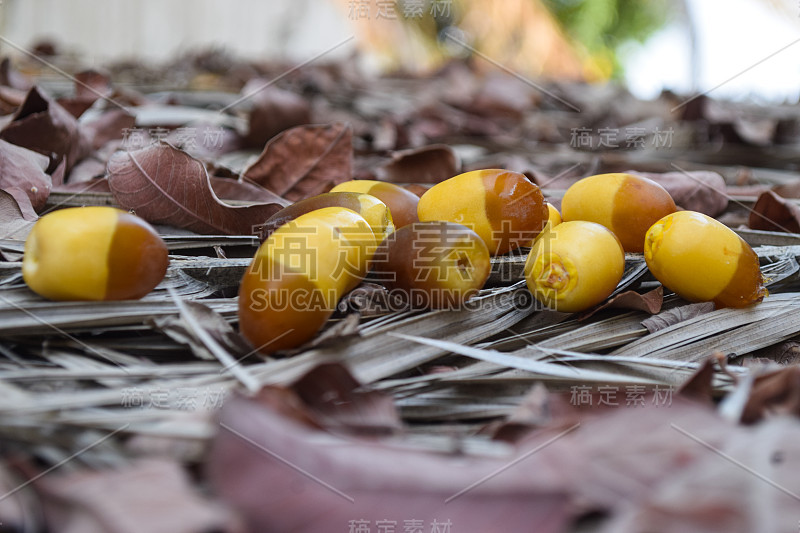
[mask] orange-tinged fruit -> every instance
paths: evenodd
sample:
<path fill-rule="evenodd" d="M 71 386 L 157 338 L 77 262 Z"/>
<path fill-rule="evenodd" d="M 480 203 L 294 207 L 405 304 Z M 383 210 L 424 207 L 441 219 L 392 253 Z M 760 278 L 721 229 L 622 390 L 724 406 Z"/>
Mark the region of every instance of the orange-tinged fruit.
<path fill-rule="evenodd" d="M 244 275 L 240 286 L 238 308 L 240 331 L 260 352 L 267 354 L 277 351 L 296 347 L 313 338 L 334 311 L 340 297 L 358 284 L 366 274 L 377 244 L 374 234 L 364 218 L 350 209 L 339 207 L 326 207 L 302 215 L 279 227 L 262 244 Z"/>
<path fill-rule="evenodd" d="M 691 211 L 681 211 L 666 216 L 656 222 L 647 232 L 644 250 L 645 259 L 652 274 L 665 286 L 686 300 L 693 302 L 712 301 L 719 307 L 744 307 L 761 301 L 766 295 L 757 255 L 745 241 L 729 228 L 716 220 L 703 214 Z"/>
<path fill-rule="evenodd" d="M 610 230 L 598 224 L 585 221 L 573 221 L 562 223 L 548 231 L 535 241 L 525 265 L 524 273 L 528 287 L 536 299 L 548 307 L 562 312 L 576 312 L 585 310 L 605 300 L 614 290 L 623 276 L 625 265 L 625 255 L 619 240 Z"/>
<path fill-rule="evenodd" d="M 564 221 L 584 220 L 599 223 L 614 232 L 627 252 L 642 252 L 644 247 L 644 236 L 650 226 L 661 218 L 676 211 L 675 203 L 668 192 L 659 184 L 649 179 L 623 173 L 612 173 L 587 177 L 575 183 L 567 189 L 562 200 L 561 213 Z"/>
<path fill-rule="evenodd" d="M 401 228 L 384 240 L 376 251 L 372 270 L 390 291 L 390 295 L 416 308 L 456 309 L 483 287 L 490 273 L 491 267 L 490 254 L 483 240 L 474 232 L 463 225 L 446 222 L 419 222 Z"/>
<path fill-rule="evenodd" d="M 548 219 L 548 211 L 541 190 L 521 173 L 498 169 L 486 169 L 464 173 L 434 185 L 421 197 L 418 207 L 418 216 L 421 221 L 446 221 L 462 224 L 473 230 L 482 238 L 493 255 L 500 255 L 531 242 L 543 229 Z"/>
<path fill-rule="evenodd" d="M 394 225 L 398 229 L 406 225 L 419 221 L 417 214 L 418 196 L 402 187 L 392 183 L 370 180 L 351 180 L 339 184 L 332 188 L 330 192 L 354 192 L 372 195 L 380 200 L 389 207 Z"/>
<path fill-rule="evenodd" d="M 315 210 L 327 207 L 343 207 L 354 211 L 363 217 L 370 226 L 378 243 L 395 229 L 390 211 L 386 204 L 374 196 L 368 194 L 352 192 L 330 192 L 303 199 L 284 208 L 269 218 L 264 224 L 261 231 L 261 238 L 262 242 L 274 231 L 279 227 L 300 216 Z"/>
<path fill-rule="evenodd" d="M 52 300 L 88 300 L 93 301 L 138 299 L 149 293 L 164 277 L 168 264 L 168 251 L 164 242 L 149 224 L 133 214 L 111 207 L 82 207 L 58 210 L 45 215 L 37 221 L 26 240 L 22 267 L 23 277 L 28 286 L 39 295 Z"/>

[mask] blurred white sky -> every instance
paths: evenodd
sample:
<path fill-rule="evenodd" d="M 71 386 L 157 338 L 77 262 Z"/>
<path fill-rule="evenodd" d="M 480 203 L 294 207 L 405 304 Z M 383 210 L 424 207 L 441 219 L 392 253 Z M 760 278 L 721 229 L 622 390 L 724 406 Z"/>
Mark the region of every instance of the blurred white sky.
<path fill-rule="evenodd" d="M 712 97 L 735 99 L 752 98 L 757 100 L 797 102 L 800 94 L 800 0 L 783 0 L 784 8 L 780 9 L 761 0 L 689 0 L 689 6 L 697 28 L 697 44 L 699 85 L 696 89 L 702 92 L 720 86 L 709 93 Z M 685 29 L 678 24 L 674 24 L 657 33 L 645 46 L 634 51 L 627 61 L 627 81 L 632 91 L 639 97 L 650 98 L 657 96 L 663 86 L 684 94 L 692 92 L 689 39 Z"/>
<path fill-rule="evenodd" d="M 181 51 L 216 44 L 249 57 L 281 56 L 296 61 L 305 61 L 354 34 L 342 0 L 336 6 L 331 0 L 1 0 L 0 33 L 13 42 L 28 47 L 36 37 L 49 36 L 97 64 L 113 59 L 136 56 L 151 60 L 164 60 Z M 717 98 L 752 98 L 773 101 L 797 101 L 800 91 L 800 41 L 776 54 L 781 49 L 800 38 L 800 0 L 771 0 L 784 6 L 782 11 L 764 0 L 687 0 L 697 27 L 699 70 L 699 91 L 706 91 L 736 76 L 710 93 Z M 627 62 L 627 82 L 637 97 L 654 98 L 664 86 L 686 95 L 692 92 L 689 42 L 687 32 L 677 23 L 657 33 L 644 47 L 632 49 Z M 328 57 L 343 57 L 350 52 L 355 43 L 351 41 Z M 9 46 L 2 46 L 2 52 L 9 53 Z"/>

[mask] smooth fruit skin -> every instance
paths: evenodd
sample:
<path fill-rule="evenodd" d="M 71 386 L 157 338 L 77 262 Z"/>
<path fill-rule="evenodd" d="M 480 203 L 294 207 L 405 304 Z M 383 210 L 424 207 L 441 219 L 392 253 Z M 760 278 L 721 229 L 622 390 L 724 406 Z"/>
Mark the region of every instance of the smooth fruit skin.
<path fill-rule="evenodd" d="M 595 223 L 584 221 L 573 221 L 562 223 L 548 231 L 535 241 L 525 265 L 524 273 L 528 287 L 536 299 L 548 307 L 562 312 L 576 312 L 585 310 L 605 300 L 614 290 L 623 276 L 625 264 L 624 250 L 615 235 L 605 227 Z"/>
<path fill-rule="evenodd" d="M 421 198 L 418 205 L 418 216 L 421 221 L 447 221 L 465 225 L 474 231 L 482 238 L 493 255 L 500 255 L 531 242 L 543 229 L 548 219 L 548 211 L 541 190 L 522 174 L 500 169 L 486 169 L 464 173 L 434 185 Z"/>
<path fill-rule="evenodd" d="M 24 280 L 35 293 L 52 300 L 88 300 L 93 301 L 138 299 L 149 293 L 165 276 L 168 264 L 168 251 L 164 242 L 147 222 L 127 212 L 111 207 L 81 207 L 58 210 L 41 217 L 34 226 L 26 241 L 22 269 Z"/>
<path fill-rule="evenodd" d="M 542 231 L 536 238 L 533 242 L 529 243 L 529 247 L 532 247 L 535 240 L 540 238 L 548 231 L 554 227 L 562 223 L 562 219 L 560 214 L 558 210 L 550 203 L 546 201 L 546 205 L 548 209 L 548 219 Z"/>
<path fill-rule="evenodd" d="M 406 302 L 416 308 L 456 309 L 483 287 L 490 273 L 491 263 L 489 251 L 482 239 L 474 232 L 463 225 L 446 222 L 420 222 L 401 228 L 382 242 L 376 251 L 372 270 L 392 293 L 401 295 Z"/>
<path fill-rule="evenodd" d="M 650 226 L 664 216 L 676 211 L 675 203 L 668 192 L 660 185 L 649 179 L 622 173 L 613 173 L 592 176 L 582 179 L 568 188 L 562 200 L 561 213 L 564 221 L 584 220 L 599 223 L 614 232 L 627 252 L 642 252 L 644 247 L 644 236 Z"/>
<path fill-rule="evenodd" d="M 329 192 L 301 200 L 290 205 L 281 210 L 268 219 L 264 224 L 261 231 L 261 238 L 262 242 L 279 227 L 300 216 L 315 210 L 327 207 L 342 207 L 352 210 L 362 216 L 370 226 L 378 241 L 382 241 L 385 237 L 395 229 L 390 211 L 387 205 L 376 197 L 365 193 L 349 192 Z"/>
<path fill-rule="evenodd" d="M 758 257 L 749 245 L 728 227 L 706 215 L 690 211 L 680 211 L 664 217 L 655 223 L 646 234 L 644 253 L 647 264 L 653 275 L 665 286 L 686 300 L 692 302 L 712 301 L 719 307 L 744 307 L 761 301 L 767 293 L 760 270 Z"/>
<path fill-rule="evenodd" d="M 406 225 L 419 221 L 417 214 L 417 206 L 420 198 L 413 193 L 395 184 L 373 180 L 351 180 L 339 184 L 332 188 L 330 192 L 355 192 L 373 195 L 389 207 L 395 228 L 400 228 Z"/>
<path fill-rule="evenodd" d="M 358 284 L 366 274 L 377 244 L 375 237 L 365 219 L 350 209 L 339 207 L 329 207 L 309 212 L 279 227 L 260 247 L 242 279 L 238 302 L 240 331 L 260 352 L 268 354 L 285 349 L 294 348 L 313 338 L 334 311 L 340 297 Z"/>

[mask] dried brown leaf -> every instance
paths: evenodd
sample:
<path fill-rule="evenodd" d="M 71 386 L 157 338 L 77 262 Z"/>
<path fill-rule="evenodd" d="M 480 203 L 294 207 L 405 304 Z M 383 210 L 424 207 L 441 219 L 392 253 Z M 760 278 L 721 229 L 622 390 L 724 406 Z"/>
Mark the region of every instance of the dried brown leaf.
<path fill-rule="evenodd" d="M 663 287 L 660 286 L 643 294 L 633 290 L 629 290 L 612 297 L 605 302 L 588 311 L 580 316 L 580 320 L 584 320 L 603 310 L 610 309 L 620 309 L 642 311 L 651 315 L 654 315 L 660 312 L 663 301 Z"/>
<path fill-rule="evenodd" d="M 211 187 L 209 177 L 203 164 L 186 153 L 163 142 L 134 152 L 119 152 L 110 159 L 108 166 L 108 183 L 115 198 L 122 208 L 133 210 L 140 216 L 152 223 L 166 224 L 200 233 L 213 234 L 251 234 L 254 226 L 261 223 L 284 206 L 278 203 L 260 204 L 249 206 L 231 206 L 224 203 L 218 198 Z"/>
<path fill-rule="evenodd" d="M 115 108 L 102 113 L 99 117 L 87 122 L 82 125 L 90 139 L 93 149 L 98 150 L 110 141 L 124 138 L 125 131 L 135 127 L 135 117 L 124 110 Z"/>
<path fill-rule="evenodd" d="M 253 107 L 249 115 L 249 125 L 245 140 L 248 146 L 260 148 L 272 138 L 287 129 L 311 123 L 311 109 L 309 101 L 292 92 L 280 89 L 274 86 L 264 87 L 269 82 L 262 79 L 253 79 L 248 82 L 241 91 L 243 96 L 252 95 Z"/>
<path fill-rule="evenodd" d="M 27 194 L 34 209 L 38 212 L 44 208 L 51 189 L 52 181 L 50 176 L 44 172 L 49 163 L 48 158 L 25 148 L 0 140 L 0 189 L 18 188 Z"/>
<path fill-rule="evenodd" d="M 291 388 L 305 404 L 310 413 L 321 426 L 329 430 L 353 432 L 361 434 L 384 434 L 398 431 L 402 425 L 392 398 L 383 392 L 360 389 L 361 385 L 340 363 L 320 364 L 294 383 Z"/>
<path fill-rule="evenodd" d="M 781 232 L 796 233 L 800 232 L 800 207 L 793 202 L 785 199 L 779 196 L 774 191 L 766 191 L 759 196 L 753 208 L 750 212 L 748 225 L 753 229 L 760 230 Z"/>
<path fill-rule="evenodd" d="M 377 168 L 375 172 L 376 179 L 397 183 L 436 183 L 450 178 L 458 174 L 461 166 L 460 160 L 454 150 L 446 145 L 430 145 L 423 147 L 399 151 L 392 154 L 390 161 Z"/>
<path fill-rule="evenodd" d="M 751 393 L 742 415 L 741 422 L 751 424 L 772 416 L 787 415 L 800 416 L 800 366 L 795 365 L 757 377 L 752 387 Z"/>
<path fill-rule="evenodd" d="M 89 153 L 90 147 L 89 140 L 80 128 L 76 119 L 58 103 L 41 93 L 35 86 L 28 93 L 25 101 L 12 120 L 0 132 L 0 139 L 50 157 L 49 171 L 54 170 L 62 158 L 66 158 L 66 168 L 67 172 L 79 161 Z"/>
<path fill-rule="evenodd" d="M 677 205 L 686 210 L 697 211 L 715 218 L 726 210 L 728 203 L 728 194 L 725 180 L 719 173 L 708 171 L 696 171 L 657 173 L 651 173 L 628 171 L 630 173 L 648 178 L 662 185 L 670 194 Z"/>
<path fill-rule="evenodd" d="M 555 533 L 563 530 L 568 520 L 564 477 L 554 468 L 535 460 L 525 460 L 523 468 L 506 468 L 511 458 L 494 458 L 439 455 L 412 448 L 395 447 L 370 440 L 344 439 L 311 428 L 290 413 L 297 413 L 296 396 L 285 397 L 278 388 L 266 388 L 257 400 L 236 396 L 223 407 L 220 431 L 214 440 L 207 467 L 208 476 L 218 493 L 246 517 L 252 530 L 264 532 L 304 531 L 308 533 L 329 532 L 339 524 L 345 527 L 357 520 L 369 521 L 394 520 L 402 526 L 404 520 L 418 520 L 427 530 L 435 520 L 441 525 L 448 521 L 462 533 L 494 531 L 499 524 L 511 531 L 526 531 L 535 523 L 537 533 Z M 469 490 L 464 490 L 488 475 L 488 480 Z M 494 477 L 489 475 L 505 465 L 503 475 Z M 266 394 L 272 398 L 267 408 L 262 396 Z"/>
<path fill-rule="evenodd" d="M 187 475 L 178 463 L 161 459 L 148 459 L 115 469 L 95 471 L 80 470 L 63 475 L 45 476 L 34 483 L 43 498 L 49 530 L 55 533 L 129 533 L 135 531 L 146 531 L 154 533 L 201 533 L 214 530 L 230 533 L 243 533 L 242 525 L 220 503 L 209 500 L 196 492 Z"/>
<path fill-rule="evenodd" d="M 352 171 L 352 129 L 346 124 L 329 124 L 331 125 L 299 126 L 282 133 L 268 143 L 259 157 L 244 173 L 245 177 L 287 199 L 294 201 L 326 192 L 339 183 L 351 179 Z"/>
<path fill-rule="evenodd" d="M 26 238 L 37 218 L 36 212 L 34 210 L 27 195 L 22 191 L 18 189 L 0 190 L 0 239 L 14 239 L 23 240 Z"/>

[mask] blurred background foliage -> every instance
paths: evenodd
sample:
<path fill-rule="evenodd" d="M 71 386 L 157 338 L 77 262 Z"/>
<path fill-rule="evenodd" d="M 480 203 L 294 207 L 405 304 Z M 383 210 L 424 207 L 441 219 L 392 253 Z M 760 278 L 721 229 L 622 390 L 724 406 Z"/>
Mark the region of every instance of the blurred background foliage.
<path fill-rule="evenodd" d="M 378 67 L 384 70 L 401 69 L 419 71 L 437 67 L 454 57 L 483 56 L 522 74 L 557 79 L 600 81 L 622 78 L 624 63 L 621 56 L 632 42 L 641 43 L 669 22 L 674 15 L 686 12 L 682 1 L 656 0 L 427 0 L 425 12 L 433 16 L 414 18 L 398 16 L 396 20 L 353 20 L 365 45 L 364 50 L 379 56 Z M 399 14 L 414 0 L 398 0 Z M 447 38 L 447 34 L 457 36 L 466 46 L 460 45 Z M 340 0 L 345 7 L 353 4 L 353 0 Z"/>

